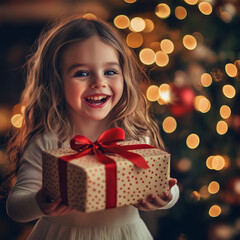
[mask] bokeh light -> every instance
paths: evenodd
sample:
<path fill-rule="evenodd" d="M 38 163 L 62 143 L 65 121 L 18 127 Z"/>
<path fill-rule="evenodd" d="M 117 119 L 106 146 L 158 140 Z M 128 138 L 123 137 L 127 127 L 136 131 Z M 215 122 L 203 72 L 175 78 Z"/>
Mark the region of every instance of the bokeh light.
<path fill-rule="evenodd" d="M 13 126 L 17 128 L 21 128 L 23 120 L 23 115 L 21 114 L 17 114 L 13 115 L 13 117 L 11 118 L 11 122 Z"/>
<path fill-rule="evenodd" d="M 148 33 L 153 31 L 154 29 L 154 24 L 152 20 L 148 19 L 144 19 L 145 23 L 145 27 L 143 31 L 144 32 Z"/>
<path fill-rule="evenodd" d="M 229 106 L 225 105 L 223 105 L 222 107 L 221 105 L 220 112 L 220 116 L 224 119 L 225 119 L 229 118 L 231 114 L 231 110 Z"/>
<path fill-rule="evenodd" d="M 209 198 L 210 194 L 208 191 L 208 186 L 204 185 L 205 186 L 202 186 L 199 192 L 200 192 L 202 198 L 205 199 Z"/>
<path fill-rule="evenodd" d="M 190 170 L 192 166 L 192 163 L 190 159 L 186 158 L 182 158 L 176 163 L 176 167 L 178 171 L 182 172 L 186 172 Z"/>
<path fill-rule="evenodd" d="M 143 37 L 141 33 L 136 32 L 132 32 L 128 34 L 126 40 L 128 46 L 132 48 L 136 48 L 140 47 L 143 43 Z"/>
<path fill-rule="evenodd" d="M 160 42 L 160 46 L 163 51 L 168 54 L 172 53 L 174 49 L 174 45 L 172 41 L 168 39 L 164 39 Z"/>
<path fill-rule="evenodd" d="M 186 142 L 187 146 L 191 149 L 193 149 L 197 148 L 200 142 L 199 136 L 196 134 L 193 133 L 191 134 L 187 137 Z"/>
<path fill-rule="evenodd" d="M 173 117 L 169 116 L 165 118 L 162 124 L 163 130 L 167 133 L 171 133 L 175 131 L 177 126 L 177 122 L 176 121 Z"/>
<path fill-rule="evenodd" d="M 129 27 L 130 21 L 128 17 L 124 15 L 119 15 L 113 19 L 115 20 L 113 21 L 115 26 L 120 29 L 124 29 Z"/>
<path fill-rule="evenodd" d="M 170 97 L 171 93 L 170 87 L 169 85 L 164 83 L 165 84 L 161 84 L 159 88 L 159 92 L 160 96 L 159 101 L 160 99 L 162 100 L 158 103 L 161 104 L 161 103 L 164 104 L 169 103 L 171 100 L 171 95 Z"/>
<path fill-rule="evenodd" d="M 197 42 L 195 37 L 191 35 L 185 35 L 183 38 L 183 43 L 184 47 L 188 49 L 189 50 L 194 50 L 197 46 Z"/>
<path fill-rule="evenodd" d="M 130 26 L 132 31 L 139 32 L 143 31 L 146 25 L 144 19 L 143 19 L 139 17 L 137 17 L 133 18 L 130 22 Z"/>
<path fill-rule="evenodd" d="M 225 65 L 225 70 L 228 76 L 231 77 L 236 77 L 238 73 L 237 67 L 233 64 L 231 63 L 229 63 Z"/>
<path fill-rule="evenodd" d="M 219 155 L 214 155 L 216 156 L 213 156 L 211 164 L 212 165 L 212 169 L 214 169 L 214 170 L 218 171 L 222 170 L 225 166 L 225 160 L 223 156 Z"/>
<path fill-rule="evenodd" d="M 198 3 L 198 0 L 184 0 L 186 3 L 190 5 L 194 5 Z"/>
<path fill-rule="evenodd" d="M 146 94 L 148 100 L 151 101 L 156 101 L 158 100 L 160 96 L 159 91 L 159 87 L 155 85 L 152 85 L 148 87 Z"/>
<path fill-rule="evenodd" d="M 233 98 L 235 96 L 236 92 L 235 88 L 231 85 L 224 85 L 222 89 L 224 95 L 228 98 Z"/>
<path fill-rule="evenodd" d="M 155 9 L 155 13 L 158 17 L 163 19 L 168 18 L 171 12 L 170 8 L 167 4 L 163 3 L 159 4 L 158 4 Z"/>
<path fill-rule="evenodd" d="M 215 181 L 212 181 L 208 186 L 208 192 L 211 194 L 215 194 L 219 191 L 220 187 L 219 183 Z"/>
<path fill-rule="evenodd" d="M 222 210 L 221 211 L 221 207 L 217 205 L 213 205 L 209 210 L 209 215 L 212 217 L 216 217 L 220 215 Z"/>
<path fill-rule="evenodd" d="M 201 13 L 203 13 L 205 15 L 210 15 L 212 12 L 212 5 L 208 2 L 203 2 L 199 3 L 198 7 Z"/>
<path fill-rule="evenodd" d="M 201 77 L 201 81 L 200 79 L 202 86 L 207 87 L 209 87 L 212 83 L 212 76 L 211 75 L 207 73 L 203 73 Z"/>
<path fill-rule="evenodd" d="M 165 52 L 161 51 L 157 51 L 156 54 L 156 64 L 161 67 L 162 67 L 166 66 L 169 62 L 169 58 L 167 54 Z"/>
<path fill-rule="evenodd" d="M 177 19 L 181 20 L 185 19 L 187 15 L 187 11 L 184 7 L 180 6 L 179 6 L 177 7 L 176 7 L 175 11 L 175 15 Z"/>
<path fill-rule="evenodd" d="M 211 107 L 211 103 L 210 102 L 205 96 L 198 96 L 194 97 L 194 106 L 196 110 L 201 112 L 204 113 L 205 113 L 209 111 Z"/>
<path fill-rule="evenodd" d="M 156 59 L 156 57 L 155 53 L 152 49 L 148 48 L 145 48 L 141 50 L 139 54 L 139 57 L 142 63 L 144 63 L 146 65 L 150 65 L 154 63 Z"/>
<path fill-rule="evenodd" d="M 91 13 L 87 13 L 83 15 L 83 18 L 85 18 L 89 20 L 97 20 L 97 16 L 95 14 Z"/>
<path fill-rule="evenodd" d="M 222 120 L 218 121 L 218 122 L 216 126 L 216 130 L 219 135 L 224 135 L 228 130 L 228 126 L 226 122 Z"/>
<path fill-rule="evenodd" d="M 131 3 L 129 4 L 136 2 L 136 0 L 123 0 L 127 3 Z"/>

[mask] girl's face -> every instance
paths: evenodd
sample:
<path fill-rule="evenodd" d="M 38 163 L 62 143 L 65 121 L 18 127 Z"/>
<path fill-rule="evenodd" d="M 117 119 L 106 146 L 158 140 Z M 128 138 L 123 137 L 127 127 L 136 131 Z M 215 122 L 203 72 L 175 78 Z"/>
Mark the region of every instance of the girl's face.
<path fill-rule="evenodd" d="M 74 122 L 84 120 L 106 120 L 106 118 L 110 112 L 119 101 L 123 93 L 123 89 L 124 83 L 122 70 L 120 65 L 118 52 L 112 47 L 106 44 L 97 36 L 93 36 L 88 39 L 81 42 L 77 42 L 70 45 L 64 52 L 62 58 L 62 74 L 65 98 L 68 105 L 68 109 Z"/>

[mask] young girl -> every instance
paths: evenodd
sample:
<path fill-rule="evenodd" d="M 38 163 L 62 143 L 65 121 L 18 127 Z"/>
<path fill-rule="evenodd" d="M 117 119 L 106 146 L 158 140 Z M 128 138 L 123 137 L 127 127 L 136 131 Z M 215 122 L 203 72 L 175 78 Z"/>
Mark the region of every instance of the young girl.
<path fill-rule="evenodd" d="M 51 27 L 40 37 L 37 49 L 28 62 L 28 70 L 26 87 L 23 93 L 21 104 L 25 106 L 24 119 L 22 127 L 11 140 L 8 151 L 11 160 L 16 161 L 16 171 L 17 181 L 9 195 L 7 203 L 7 210 L 10 217 L 17 221 L 24 222 L 39 219 L 28 239 L 39 240 L 51 240 L 55 239 L 68 240 L 93 239 L 102 240 L 114 239 L 139 240 L 151 240 L 152 236 L 139 216 L 138 209 L 147 211 L 170 208 L 175 204 L 178 198 L 179 192 L 175 179 L 170 179 L 169 184 L 170 191 L 163 196 L 150 195 L 148 199 L 142 199 L 139 204 L 89 213 L 83 213 L 62 204 L 61 199 L 51 200 L 42 187 L 42 178 L 41 155 L 43 150 L 69 146 L 69 140 L 76 135 L 84 135 L 92 141 L 96 140 L 103 131 L 113 127 L 120 127 L 124 129 L 128 139 L 134 139 L 144 141 L 153 145 L 163 147 L 156 125 L 148 114 L 146 102 L 140 90 L 140 84 L 146 77 L 136 62 L 131 52 L 120 35 L 107 23 L 75 17 L 59 22 Z"/>

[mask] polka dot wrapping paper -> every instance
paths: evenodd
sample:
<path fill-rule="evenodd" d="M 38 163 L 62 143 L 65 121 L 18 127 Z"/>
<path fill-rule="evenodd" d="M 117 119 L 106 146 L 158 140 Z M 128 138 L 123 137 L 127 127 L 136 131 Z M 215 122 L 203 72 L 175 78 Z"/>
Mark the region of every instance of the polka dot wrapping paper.
<path fill-rule="evenodd" d="M 61 192 L 60 181 L 65 181 L 67 192 L 67 204 L 72 207 L 84 212 L 90 212 L 102 210 L 107 208 L 106 203 L 106 172 L 105 165 L 98 160 L 97 156 L 92 154 L 73 159 L 66 164 L 66 175 L 63 180 L 59 180 L 64 176 L 60 176 L 59 171 L 59 158 L 66 155 L 74 154 L 77 152 L 69 148 L 62 148 L 54 150 L 49 150 L 43 153 L 43 187 L 45 187 L 50 197 L 54 199 L 61 197 Z M 116 194 L 116 207 L 124 206 L 137 203 L 141 199 L 146 198 L 151 194 L 161 195 L 168 190 L 169 186 L 168 183 L 170 176 L 170 154 L 157 148 L 151 148 L 147 149 L 128 150 L 142 156 L 148 164 L 149 169 L 139 168 L 127 159 L 122 157 L 119 154 L 103 153 L 107 156 L 113 159 L 116 163 L 116 192 L 114 193 L 110 192 L 110 194 Z M 135 141 L 123 141 L 118 143 L 118 145 L 128 145 L 141 144 L 141 142 Z M 111 188 L 107 190 L 111 192 Z"/>

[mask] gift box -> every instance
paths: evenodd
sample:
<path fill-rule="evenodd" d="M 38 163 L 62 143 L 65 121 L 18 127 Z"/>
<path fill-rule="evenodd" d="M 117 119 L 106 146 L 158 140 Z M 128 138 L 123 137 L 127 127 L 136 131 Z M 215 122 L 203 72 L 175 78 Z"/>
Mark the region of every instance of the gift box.
<path fill-rule="evenodd" d="M 101 135 L 98 140 L 94 143 L 82 136 L 77 136 L 71 140 L 71 148 L 62 148 L 43 152 L 43 186 L 47 191 L 50 197 L 54 199 L 61 197 L 63 203 L 84 212 L 91 212 L 111 208 L 135 204 L 141 199 L 145 199 L 151 194 L 156 194 L 160 196 L 169 189 L 170 154 L 166 152 L 135 140 L 131 141 L 124 141 L 124 133 L 122 129 L 117 128 L 113 128 Z"/>

